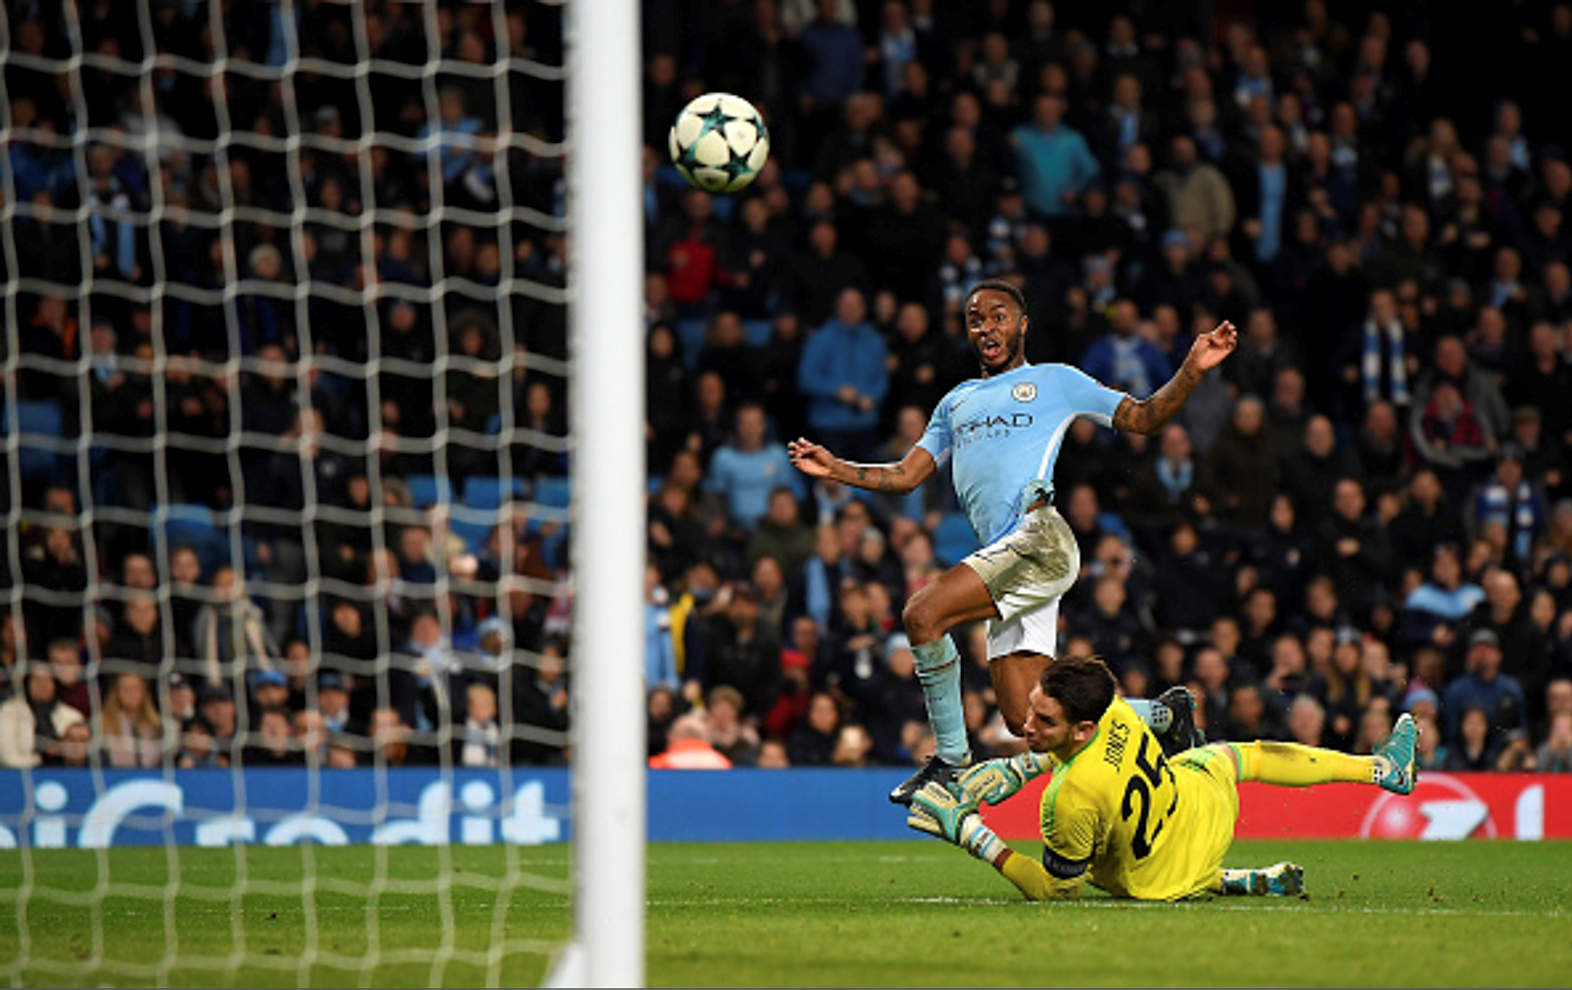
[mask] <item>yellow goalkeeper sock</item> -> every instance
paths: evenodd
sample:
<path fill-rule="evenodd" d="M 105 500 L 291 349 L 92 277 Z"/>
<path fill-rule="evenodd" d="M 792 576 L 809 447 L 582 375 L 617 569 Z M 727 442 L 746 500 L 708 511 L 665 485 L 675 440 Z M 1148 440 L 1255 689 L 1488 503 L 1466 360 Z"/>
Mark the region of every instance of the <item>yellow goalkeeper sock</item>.
<path fill-rule="evenodd" d="M 1292 743 L 1258 741 L 1232 745 L 1240 760 L 1241 779 L 1279 786 L 1301 787 L 1332 782 L 1373 783 L 1379 770 L 1371 757 L 1350 755 L 1332 750 Z"/>

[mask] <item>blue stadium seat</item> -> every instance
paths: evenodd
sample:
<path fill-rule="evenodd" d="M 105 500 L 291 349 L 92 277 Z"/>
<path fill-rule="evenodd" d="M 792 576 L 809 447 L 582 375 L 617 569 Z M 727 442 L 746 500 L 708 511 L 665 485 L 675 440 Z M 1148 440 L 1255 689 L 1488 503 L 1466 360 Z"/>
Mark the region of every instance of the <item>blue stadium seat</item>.
<path fill-rule="evenodd" d="M 64 439 L 64 418 L 60 404 L 54 400 L 18 400 L 15 429 L 20 441 L 18 453 L 21 477 L 24 485 L 46 484 L 70 472 L 75 463 L 73 458 L 48 446 L 51 441 Z M 8 410 L 0 402 L 0 414 L 4 415 L 2 434 L 9 435 L 12 431 Z"/>
<path fill-rule="evenodd" d="M 1120 536 L 1127 543 L 1132 543 L 1133 537 L 1130 530 L 1122 515 L 1114 512 L 1105 511 L 1099 513 L 1097 519 L 1099 527 L 1106 532 Z"/>
<path fill-rule="evenodd" d="M 439 502 L 451 502 L 453 498 L 451 483 L 446 477 L 429 474 L 412 474 L 404 479 L 410 491 L 415 509 L 423 509 Z"/>
<path fill-rule="evenodd" d="M 684 317 L 677 320 L 676 331 L 685 363 L 691 370 L 696 368 L 700 352 L 705 344 L 708 321 L 701 317 Z"/>
<path fill-rule="evenodd" d="M 479 554 L 484 551 L 491 532 L 499 521 L 495 513 L 489 512 L 472 513 L 462 519 L 456 511 L 448 523 L 449 531 L 463 540 L 470 552 Z"/>
<path fill-rule="evenodd" d="M 534 501 L 541 505 L 565 510 L 569 505 L 571 500 L 571 482 L 567 477 L 541 476 L 535 480 L 533 496 Z"/>
<path fill-rule="evenodd" d="M 939 562 L 946 567 L 952 566 L 958 563 L 966 556 L 981 547 L 966 516 L 957 510 L 944 514 L 933 534 L 934 553 Z"/>
<path fill-rule="evenodd" d="M 504 493 L 511 492 L 511 497 L 523 498 L 528 495 L 525 483 L 522 479 L 515 477 L 508 478 L 491 476 L 474 475 L 467 478 L 464 485 L 462 503 L 470 508 L 483 509 L 496 509 L 502 504 Z"/>

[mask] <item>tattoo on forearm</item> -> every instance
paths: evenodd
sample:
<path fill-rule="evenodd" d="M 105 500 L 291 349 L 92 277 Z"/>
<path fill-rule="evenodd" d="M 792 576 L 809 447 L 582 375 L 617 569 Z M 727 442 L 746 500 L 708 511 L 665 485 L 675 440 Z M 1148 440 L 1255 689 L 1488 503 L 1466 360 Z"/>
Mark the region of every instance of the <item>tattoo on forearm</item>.
<path fill-rule="evenodd" d="M 883 492 L 900 492 L 905 490 L 900 483 L 904 474 L 901 464 L 892 465 L 855 465 L 855 479 L 852 483 L 865 489 Z"/>
<path fill-rule="evenodd" d="M 1121 404 L 1114 417 L 1114 427 L 1124 431 L 1143 434 L 1154 434 L 1170 421 L 1181 409 L 1202 377 L 1182 367 L 1171 379 L 1145 400 L 1133 400 Z"/>

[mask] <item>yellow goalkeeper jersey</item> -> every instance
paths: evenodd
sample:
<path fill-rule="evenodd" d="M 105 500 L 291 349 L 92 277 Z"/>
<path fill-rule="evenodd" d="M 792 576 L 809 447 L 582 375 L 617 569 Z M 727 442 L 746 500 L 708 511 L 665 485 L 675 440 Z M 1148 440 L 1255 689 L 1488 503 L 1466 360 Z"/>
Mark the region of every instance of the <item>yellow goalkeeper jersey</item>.
<path fill-rule="evenodd" d="M 1045 844 L 1043 867 L 1060 882 L 1083 878 L 1114 895 L 1172 901 L 1202 892 L 1213 879 L 1232 840 L 1238 813 L 1237 776 L 1232 761 L 1220 750 L 1198 749 L 1167 759 L 1156 737 L 1123 699 L 1116 698 L 1102 717 L 1093 740 L 1067 763 L 1057 764 L 1041 802 L 1041 829 Z"/>

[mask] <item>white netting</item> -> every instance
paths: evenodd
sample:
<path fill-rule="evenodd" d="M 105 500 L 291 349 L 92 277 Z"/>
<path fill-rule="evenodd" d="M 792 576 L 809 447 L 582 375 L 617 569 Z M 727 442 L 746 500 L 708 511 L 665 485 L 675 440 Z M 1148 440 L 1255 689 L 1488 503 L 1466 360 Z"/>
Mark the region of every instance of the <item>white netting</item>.
<path fill-rule="evenodd" d="M 5 689 L 27 699 L 27 659 L 58 682 L 56 707 L 33 703 L 38 770 L 4 774 L 0 845 L 14 845 L 0 890 L 19 920 L 13 940 L 0 936 L 0 971 L 17 984 L 46 980 L 493 983 L 540 971 L 565 933 L 517 925 L 518 891 L 567 894 L 561 857 L 532 860 L 519 847 L 559 836 L 566 784 L 547 792 L 530 774 L 563 759 L 566 473 L 561 9 L 553 3 L 66 1 L 5 4 L 4 345 L 4 646 L 18 661 Z M 287 846 L 306 836 L 327 844 L 412 841 L 436 846 L 422 859 L 376 845 L 351 856 L 307 844 L 265 858 L 232 841 Z M 257 911 L 290 915 L 283 946 L 257 924 Z M 417 933 L 388 919 L 408 910 L 429 916 Z M 107 847 L 150 832 L 155 843 L 124 851 Z M 335 918 L 346 897 L 364 917 Z M 455 848 L 495 841 L 485 855 Z"/>

